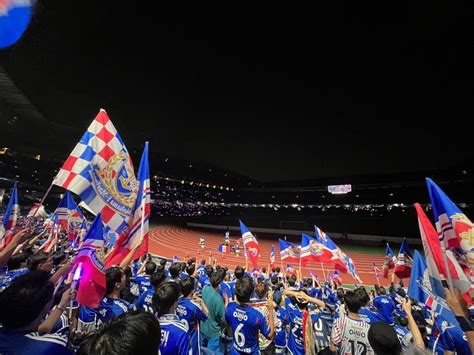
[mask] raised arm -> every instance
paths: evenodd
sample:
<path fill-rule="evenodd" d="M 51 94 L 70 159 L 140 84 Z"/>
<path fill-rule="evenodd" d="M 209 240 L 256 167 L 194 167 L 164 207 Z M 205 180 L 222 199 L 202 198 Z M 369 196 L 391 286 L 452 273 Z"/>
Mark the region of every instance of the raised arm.
<path fill-rule="evenodd" d="M 26 238 L 28 231 L 27 229 L 23 229 L 14 235 L 10 243 L 6 246 L 2 252 L 0 252 L 0 268 L 2 268 L 7 265 L 9 259 L 12 254 L 18 245 L 22 243 L 26 240 Z"/>

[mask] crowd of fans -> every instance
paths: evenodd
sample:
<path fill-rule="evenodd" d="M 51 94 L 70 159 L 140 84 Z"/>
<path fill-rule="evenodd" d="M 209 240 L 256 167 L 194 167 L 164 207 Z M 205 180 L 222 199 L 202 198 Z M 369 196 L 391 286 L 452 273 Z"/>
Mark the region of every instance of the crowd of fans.
<path fill-rule="evenodd" d="M 145 255 L 138 260 L 125 259 L 121 264 L 107 269 L 105 295 L 97 308 L 88 308 L 77 304 L 70 272 L 75 250 L 68 246 L 66 234 L 52 253 L 46 253 L 40 248 L 46 239 L 47 230 L 41 230 L 39 225 L 17 232 L 10 243 L 0 253 L 0 354 L 155 354 L 159 352 L 163 354 L 347 354 L 470 354 L 473 345 L 467 306 L 460 295 L 447 290 L 447 301 L 455 315 L 464 320 L 460 326 L 446 326 L 441 319 L 426 306 L 408 298 L 402 282 L 393 279 L 389 287 L 378 286 L 369 290 L 362 286 L 347 290 L 331 282 L 323 282 L 314 277 L 302 278 L 299 272 L 285 272 L 279 268 L 250 269 L 245 265 L 231 270 L 218 266 L 216 260 L 188 260 L 175 263 Z"/>
<path fill-rule="evenodd" d="M 176 181 L 164 179 L 152 179 L 153 198 L 152 209 L 153 214 L 160 216 L 168 216 L 172 217 L 183 216 L 191 217 L 192 216 L 219 216 L 229 214 L 230 208 L 215 204 L 224 202 L 224 193 L 220 190 L 197 186 L 197 184 L 193 185 L 185 184 Z M 210 205 L 209 202 L 215 202 Z"/>

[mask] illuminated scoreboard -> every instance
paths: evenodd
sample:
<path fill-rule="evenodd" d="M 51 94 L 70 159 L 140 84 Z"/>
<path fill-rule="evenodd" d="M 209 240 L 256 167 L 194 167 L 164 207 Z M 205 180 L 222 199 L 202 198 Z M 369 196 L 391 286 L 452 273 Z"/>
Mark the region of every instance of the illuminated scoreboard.
<path fill-rule="evenodd" d="M 352 185 L 348 184 L 344 184 L 346 185 L 329 185 L 328 188 L 328 192 L 332 194 L 346 194 L 352 191 Z"/>

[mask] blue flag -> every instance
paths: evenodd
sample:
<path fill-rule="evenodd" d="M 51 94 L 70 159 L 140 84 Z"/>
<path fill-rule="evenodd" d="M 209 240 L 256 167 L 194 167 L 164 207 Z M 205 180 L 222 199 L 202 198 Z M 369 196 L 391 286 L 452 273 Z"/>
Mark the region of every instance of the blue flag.
<path fill-rule="evenodd" d="M 418 251 L 415 251 L 413 261 L 413 263 L 408 290 L 408 296 L 424 304 L 431 309 L 441 317 L 452 324 L 457 324 L 457 322 L 454 315 L 449 308 L 445 300 L 441 297 L 444 293 L 441 283 L 430 276 L 425 260 Z"/>

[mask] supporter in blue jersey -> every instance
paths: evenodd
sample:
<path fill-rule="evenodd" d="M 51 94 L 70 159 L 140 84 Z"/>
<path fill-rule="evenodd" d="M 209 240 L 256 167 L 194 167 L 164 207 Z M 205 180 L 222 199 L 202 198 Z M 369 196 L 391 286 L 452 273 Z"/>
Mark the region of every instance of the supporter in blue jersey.
<path fill-rule="evenodd" d="M 146 290 L 143 294 L 141 294 L 134 305 L 134 308 L 143 310 L 154 314 L 156 311 L 153 306 L 153 301 L 152 303 L 154 293 L 157 288 L 165 281 L 165 276 L 162 270 L 161 272 L 156 272 L 151 275 L 150 284 L 151 282 L 151 287 Z"/>
<path fill-rule="evenodd" d="M 361 307 L 358 312 L 359 316 L 365 321 L 370 324 L 377 322 L 383 321 L 379 314 L 373 312 L 367 308 L 367 306 L 370 300 L 369 296 L 364 288 L 359 288 L 354 291 L 354 292 L 357 296 L 359 299 Z"/>
<path fill-rule="evenodd" d="M 439 352 L 440 345 L 444 351 L 456 352 L 458 354 L 469 354 L 470 351 L 469 344 L 464 333 L 458 324 L 451 324 L 444 320 L 440 317 L 436 316 L 433 323 L 432 332 L 435 340 L 430 342 L 435 349 L 433 347 L 433 352 Z"/>
<path fill-rule="evenodd" d="M 229 281 L 229 277 L 228 273 L 226 273 L 223 280 L 220 285 L 220 293 L 224 300 L 227 303 L 232 300 L 234 296 L 233 295 L 231 285 Z"/>
<path fill-rule="evenodd" d="M 239 266 L 237 266 L 234 271 L 235 280 L 231 286 L 232 293 L 234 296 L 235 299 L 235 285 L 238 280 L 243 279 L 241 278 L 245 275 L 245 271 L 243 267 Z"/>
<path fill-rule="evenodd" d="M 401 343 L 396 330 L 391 326 L 384 322 L 378 322 L 371 325 L 367 337 L 370 344 L 376 354 L 390 354 L 397 355 L 401 354 L 418 355 L 428 354 L 422 335 L 411 313 L 411 306 L 410 301 L 405 300 L 403 304 L 403 309 L 407 315 L 408 327 L 412 335 L 413 342 Z"/>
<path fill-rule="evenodd" d="M 53 296 L 54 289 L 54 285 L 49 279 L 50 276 L 48 272 L 40 271 L 35 271 L 15 279 L 10 286 L 0 293 L 0 322 L 3 326 L 0 329 L 0 354 L 12 355 L 15 354 L 33 354 L 37 355 L 46 354 L 68 354 L 72 353 L 66 347 L 66 339 L 60 335 L 52 334 L 40 335 L 37 331 L 39 325 L 49 311 Z M 67 304 L 61 304 L 61 307 L 65 308 Z"/>
<path fill-rule="evenodd" d="M 87 332 L 93 329 L 112 318 L 126 312 L 130 309 L 130 304 L 120 298 L 120 292 L 125 287 L 126 277 L 122 267 L 114 266 L 106 270 L 106 296 L 101 300 L 97 309 L 94 309 L 82 306 L 79 313 L 78 322 L 79 332 Z"/>
<path fill-rule="evenodd" d="M 197 276 L 201 276 L 201 275 L 205 274 L 206 268 L 206 260 L 204 259 L 202 259 L 199 266 L 198 266 L 196 270 L 197 270 Z"/>
<path fill-rule="evenodd" d="M 391 298 L 386 295 L 386 291 L 384 287 L 380 287 L 378 290 L 379 297 L 378 295 L 373 301 L 373 304 L 377 310 L 381 317 L 383 321 L 389 324 L 393 324 L 394 322 L 393 312 L 395 311 L 396 307 L 394 302 Z"/>
<path fill-rule="evenodd" d="M 156 270 L 156 264 L 152 261 L 148 261 L 145 265 L 145 274 L 136 276 L 134 280 L 137 285 L 138 285 L 139 289 L 139 293 L 141 294 L 147 291 L 151 286 L 150 280 L 151 276 Z"/>
<path fill-rule="evenodd" d="M 232 331 L 234 340 L 231 354 L 260 354 L 258 336 L 260 333 L 268 339 L 272 338 L 274 334 L 274 316 L 273 311 L 274 305 L 273 300 L 268 300 L 267 306 L 268 310 L 268 324 L 262 313 L 247 305 L 253 292 L 255 287 L 252 279 L 248 277 L 244 277 L 236 282 L 235 291 L 237 302 L 232 302 L 227 306 L 226 313 L 226 319 Z"/>
<path fill-rule="evenodd" d="M 274 342 L 275 346 L 275 354 L 283 354 L 286 352 L 287 342 L 287 329 L 290 323 L 289 319 L 289 315 L 285 308 L 282 307 L 282 294 L 280 291 L 276 291 L 273 295 L 273 300 L 275 304 L 275 315 L 276 319 L 275 326 L 275 338 Z"/>
<path fill-rule="evenodd" d="M 308 303 L 312 303 L 316 306 L 322 308 L 326 307 L 325 303 L 308 295 L 306 290 L 294 291 L 286 289 L 285 294 L 291 301 L 287 309 L 290 323 L 290 329 L 288 337 L 288 350 L 291 354 L 298 355 L 307 353 L 311 353 L 323 351 L 327 351 L 329 344 L 329 331 L 326 323 L 321 317 L 321 313 L 308 312 Z M 312 339 L 302 337 L 306 332 L 303 331 L 305 325 L 304 323 L 305 313 L 309 316 L 308 321 L 311 320 L 312 331 L 313 335 Z M 313 344 L 314 349 L 305 349 L 305 344 Z"/>
<path fill-rule="evenodd" d="M 166 282 L 157 289 L 153 298 L 153 305 L 158 311 L 162 337 L 160 349 L 160 354 L 165 355 L 189 355 L 190 346 L 188 334 L 188 326 L 181 321 L 176 313 L 180 292 L 180 286 L 174 282 Z"/>
<path fill-rule="evenodd" d="M 202 290 L 205 286 L 211 286 L 210 277 L 214 271 L 211 265 L 206 265 L 204 270 L 204 274 L 202 274 L 199 278 L 199 285 Z"/>
<path fill-rule="evenodd" d="M 288 283 L 288 290 L 293 291 L 298 291 L 299 289 L 299 285 L 297 285 L 297 279 L 296 275 L 290 275 L 287 281 Z M 288 308 L 291 303 L 291 302 L 290 298 L 286 298 L 285 301 L 285 308 L 288 309 Z"/>
<path fill-rule="evenodd" d="M 77 355 L 106 354 L 158 354 L 161 341 L 161 335 L 160 324 L 154 316 L 145 312 L 133 312 L 120 315 L 110 320 L 97 330 L 88 335 L 82 342 L 78 351 Z"/>
<path fill-rule="evenodd" d="M 187 324 L 188 328 L 188 334 L 190 343 L 191 353 L 195 355 L 200 354 L 199 331 L 199 322 L 207 319 L 208 310 L 204 302 L 200 298 L 193 295 L 195 288 L 195 279 L 192 277 L 188 277 L 181 280 L 181 292 L 183 296 L 179 300 L 176 313 L 183 323 Z"/>
<path fill-rule="evenodd" d="M 29 271 L 27 267 L 27 260 L 29 255 L 25 253 L 20 253 L 10 256 L 8 261 L 6 270 L 0 273 L 0 290 L 1 290 L 9 286 L 13 280 L 17 277 L 27 274 Z"/>
<path fill-rule="evenodd" d="M 112 267 L 106 270 L 106 296 L 101 301 L 97 310 L 97 319 L 99 324 L 105 322 L 114 317 L 127 312 L 130 308 L 130 304 L 120 298 L 120 292 L 125 286 L 126 278 L 123 269 L 119 267 Z"/>
<path fill-rule="evenodd" d="M 170 275 L 168 281 L 169 282 L 174 282 L 178 284 L 180 283 L 179 272 L 180 274 L 181 268 L 181 263 L 177 262 L 170 266 L 168 270 L 169 270 Z"/>
<path fill-rule="evenodd" d="M 397 335 L 399 341 L 402 347 L 402 351 L 404 349 L 408 349 L 411 345 L 413 338 L 411 333 L 409 329 L 407 328 L 408 324 L 408 320 L 407 318 L 403 316 L 399 316 L 397 319 L 397 324 L 393 325 L 392 327 L 395 331 Z"/>

